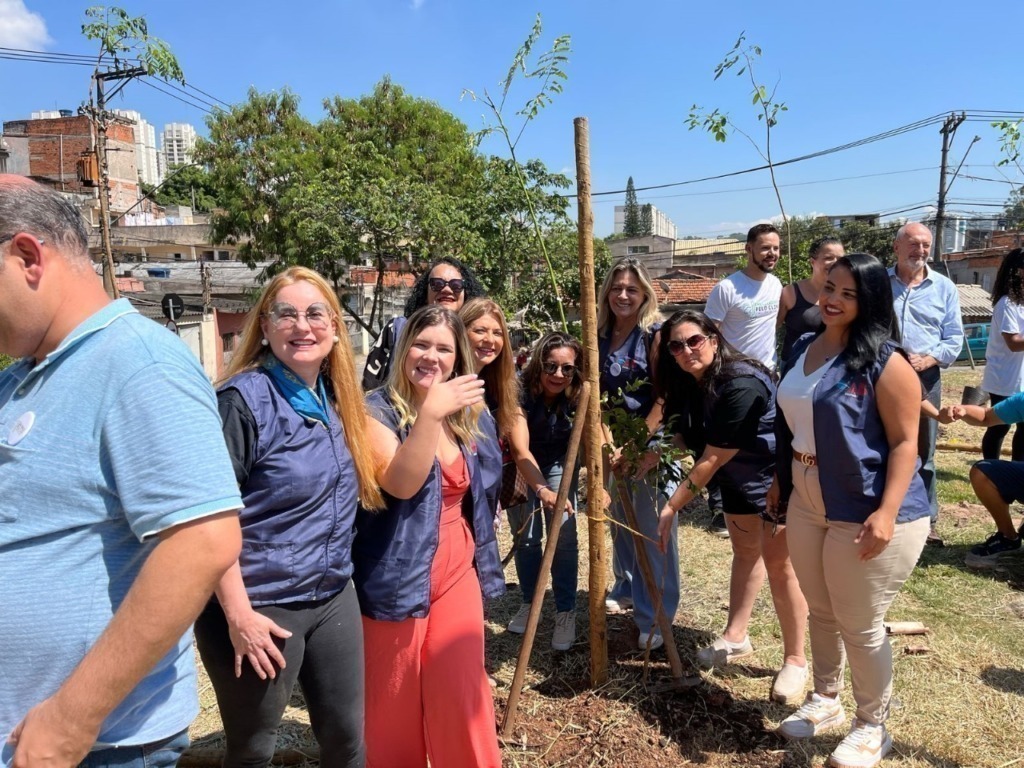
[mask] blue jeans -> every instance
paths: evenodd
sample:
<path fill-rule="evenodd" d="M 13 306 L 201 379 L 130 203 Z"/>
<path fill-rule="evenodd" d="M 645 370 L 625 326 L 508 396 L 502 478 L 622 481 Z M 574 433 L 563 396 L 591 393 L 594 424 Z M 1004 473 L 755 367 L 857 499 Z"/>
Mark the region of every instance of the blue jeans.
<path fill-rule="evenodd" d="M 550 532 L 553 513 L 547 510 L 541 515 L 541 506 L 531 489 L 527 502 L 507 510 L 512 534 L 520 537 L 514 560 L 524 603 L 532 603 L 543 556 L 542 542 L 544 529 Z M 562 522 L 550 574 L 557 612 L 575 611 L 578 572 L 578 543 L 577 518 L 574 514 Z M 544 473 L 551 488 L 557 490 L 563 476 L 563 468 L 557 463 Z M 574 476 L 568 499 L 576 509 L 577 480 Z"/>
<path fill-rule="evenodd" d="M 634 506 L 639 532 L 647 538 L 644 544 L 657 586 L 662 594 L 662 608 L 669 621 L 673 621 L 680 599 L 679 567 L 677 534 L 678 526 L 678 515 L 674 518 L 668 548 L 664 555 L 659 550 L 657 528 L 661 506 L 675 489 L 669 486 L 659 493 L 653 473 L 640 480 L 625 480 L 627 492 Z M 613 544 L 613 572 L 616 579 L 608 596 L 616 599 L 627 597 L 633 601 L 634 621 L 642 633 L 657 630 L 653 598 L 648 592 L 638 565 L 633 535 L 625 528 L 613 524 L 611 531 Z M 614 478 L 609 491 L 611 498 L 610 514 L 612 519 L 625 525 L 626 520 Z"/>
<path fill-rule="evenodd" d="M 187 729 L 165 740 L 141 745 L 104 748 L 90 752 L 84 760 L 79 764 L 79 768 L 173 768 L 190 743 Z"/>
<path fill-rule="evenodd" d="M 938 517 L 937 486 L 934 458 L 938 429 L 938 422 L 922 414 L 919 425 L 918 454 L 922 463 L 919 472 L 926 489 L 931 510 L 931 519 L 933 526 Z M 925 392 L 925 398 L 936 407 L 941 407 L 941 370 L 937 365 L 918 374 Z"/>

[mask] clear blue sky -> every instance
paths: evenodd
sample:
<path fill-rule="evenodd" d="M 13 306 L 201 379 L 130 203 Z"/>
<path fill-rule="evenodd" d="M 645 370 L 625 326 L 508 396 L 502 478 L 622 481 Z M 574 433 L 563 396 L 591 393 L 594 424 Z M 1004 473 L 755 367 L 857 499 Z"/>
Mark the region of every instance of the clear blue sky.
<path fill-rule="evenodd" d="M 752 133 L 761 129 L 750 103 L 749 82 L 727 75 L 713 82 L 713 69 L 742 31 L 764 50 L 757 73 L 789 107 L 773 134 L 773 154 L 777 161 L 840 145 L 951 110 L 1006 110 L 1024 114 L 1020 45 L 1012 38 L 1024 25 L 1024 2 L 983 0 L 967 4 L 868 0 L 858 3 L 756 2 L 696 3 L 673 1 L 634 3 L 566 0 L 529 3 L 476 0 L 309 0 L 305 3 L 122 0 L 129 13 L 146 15 L 151 33 L 169 42 L 191 83 L 228 103 L 243 100 L 250 85 L 264 91 L 287 86 L 297 93 L 309 118 L 322 117 L 321 101 L 328 96 L 358 97 L 386 73 L 414 95 L 434 100 L 475 129 L 482 126 L 483 106 L 460 97 L 463 89 L 495 89 L 539 10 L 544 19 L 543 51 L 557 34 L 573 36 L 566 91 L 525 131 L 519 156 L 540 158 L 552 169 L 574 175 L 573 117 L 590 119 L 593 190 L 621 190 L 630 174 L 638 187 L 698 178 L 762 164 L 744 138 L 734 134 L 724 145 L 684 125 L 691 104 L 720 107 Z M 892 211 L 936 201 L 941 138 L 935 125 L 887 140 L 777 170 L 789 214 Z M 779 214 L 766 171 L 719 181 L 640 193 L 639 198 L 667 212 L 682 234 L 726 234 Z M 95 49 L 79 34 L 85 7 L 95 0 L 0 0 L 0 46 L 89 54 Z M 0 59 L 0 120 L 24 119 L 35 109 L 76 108 L 88 97 L 89 68 Z M 189 122 L 205 133 L 203 112 L 134 82 L 112 106 L 137 110 L 160 130 L 167 122 Z M 954 169 L 974 135 L 980 135 L 961 174 L 1000 179 L 998 138 L 987 122 L 968 122 L 959 129 L 950 157 Z M 1007 184 L 971 180 L 961 176 L 952 187 L 950 210 L 994 213 L 1010 191 Z M 622 195 L 595 199 L 596 233 L 611 233 L 613 205 L 622 204 Z M 515 106 L 532 94 L 524 85 L 509 100 Z M 928 212 L 919 207 L 905 215 L 919 219 Z M 484 149 L 504 154 L 502 146 L 489 142 Z"/>

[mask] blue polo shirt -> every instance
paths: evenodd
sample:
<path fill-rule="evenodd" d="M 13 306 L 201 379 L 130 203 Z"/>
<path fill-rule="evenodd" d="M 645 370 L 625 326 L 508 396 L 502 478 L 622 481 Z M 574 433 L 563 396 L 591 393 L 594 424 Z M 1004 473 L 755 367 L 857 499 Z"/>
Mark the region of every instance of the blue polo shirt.
<path fill-rule="evenodd" d="M 28 358 L 0 372 L 0 611 L 3 629 L 3 671 L 0 675 L 0 737 L 3 741 L 30 708 L 55 692 L 108 625 L 156 541 L 155 535 L 182 523 L 243 506 L 222 435 L 214 393 L 193 355 L 177 337 L 137 313 L 125 299 L 106 305 L 79 326 L 39 364 Z M 198 712 L 191 633 L 187 633 L 103 723 L 96 747 L 141 744 L 164 739 L 187 728 Z M 9 766 L 13 752 L 5 743 L 0 749 L 0 765 Z"/>
<path fill-rule="evenodd" d="M 923 281 L 912 287 L 901 281 L 895 266 L 888 269 L 896 314 L 901 334 L 901 347 L 909 353 L 933 356 L 938 362 L 940 368 L 947 368 L 954 362 L 962 350 L 964 335 L 958 290 L 948 278 L 926 266 Z"/>
<path fill-rule="evenodd" d="M 999 418 L 1006 424 L 1010 425 L 1024 423 L 1024 392 L 1019 392 L 992 406 L 992 409 Z"/>

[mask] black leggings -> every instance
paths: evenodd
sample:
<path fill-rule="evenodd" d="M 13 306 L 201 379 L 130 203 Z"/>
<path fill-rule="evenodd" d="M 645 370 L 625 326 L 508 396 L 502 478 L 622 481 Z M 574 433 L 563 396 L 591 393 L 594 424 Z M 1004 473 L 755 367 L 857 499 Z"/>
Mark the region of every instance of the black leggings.
<path fill-rule="evenodd" d="M 1002 444 L 1012 425 L 1003 424 L 989 427 L 985 432 L 982 439 L 982 454 L 984 459 L 993 460 L 1001 459 L 1001 452 Z M 1011 450 L 1013 461 L 1024 461 L 1024 430 L 1019 423 L 1016 427 L 1012 441 Z M 993 406 L 1007 398 L 1001 395 L 990 394 L 991 405 Z"/>
<path fill-rule="evenodd" d="M 361 767 L 365 765 L 364 724 L 364 665 L 362 623 L 356 590 L 350 581 L 340 593 L 326 600 L 259 607 L 257 611 L 293 633 L 287 640 L 276 639 L 287 663 L 274 680 L 260 680 L 247 660 L 243 659 L 241 678 L 234 675 L 234 652 L 223 611 L 217 602 L 212 600 L 195 623 L 195 634 L 199 651 L 215 691 L 227 741 L 223 768 L 266 767 L 274 754 L 278 727 L 297 680 L 303 689 L 313 732 L 321 749 L 320 764 L 323 768 Z"/>

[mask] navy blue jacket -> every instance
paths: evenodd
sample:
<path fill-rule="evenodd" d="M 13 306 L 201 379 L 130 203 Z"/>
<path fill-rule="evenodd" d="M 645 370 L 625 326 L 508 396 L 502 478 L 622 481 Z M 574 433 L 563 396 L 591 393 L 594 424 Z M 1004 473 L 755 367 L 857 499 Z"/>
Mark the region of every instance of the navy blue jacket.
<path fill-rule="evenodd" d="M 354 578 L 363 614 L 375 620 L 399 621 L 409 618 L 424 618 L 429 614 L 431 565 L 438 546 L 442 502 L 440 466 L 436 459 L 430 475 L 421 489 L 409 499 L 398 499 L 385 494 L 386 510 L 371 512 L 360 508 L 357 514 L 357 532 L 353 546 Z M 503 594 L 505 586 L 493 524 L 501 472 L 499 451 L 490 445 L 493 433 L 493 420 L 482 414 L 480 427 L 488 433 L 474 445 L 461 447 L 469 475 L 472 518 L 470 522 L 475 541 L 475 565 L 484 598 L 492 598 Z M 385 388 L 368 394 L 367 405 L 372 415 L 395 432 L 400 442 L 406 439 L 410 428 L 398 428 L 398 417 Z"/>
<path fill-rule="evenodd" d="M 238 375 L 224 384 L 220 390 L 237 389 L 256 422 L 257 440 L 252 453 L 252 464 L 241 490 L 245 507 L 240 514 L 243 541 L 239 561 L 248 596 L 253 606 L 326 599 L 342 591 L 352 574 L 351 548 L 358 496 L 355 470 L 337 414 L 329 407 L 330 428 L 299 415 L 279 392 L 266 372 L 260 369 Z"/>
<path fill-rule="evenodd" d="M 841 522 L 862 523 L 879 508 L 887 477 L 889 444 L 877 406 L 875 387 L 885 365 L 897 348 L 891 340 L 883 346 L 875 363 L 865 371 L 856 374 L 847 369 L 845 351 L 836 357 L 816 388 L 813 397 L 813 425 L 822 493 L 827 519 Z M 777 450 L 777 468 L 782 500 L 788 501 L 792 488 L 792 435 L 782 413 L 776 420 Z M 915 471 L 899 510 L 896 523 L 905 523 L 930 515 L 930 507 L 921 476 Z M 783 372 L 784 376 L 816 336 L 808 334 L 795 344 Z"/>

